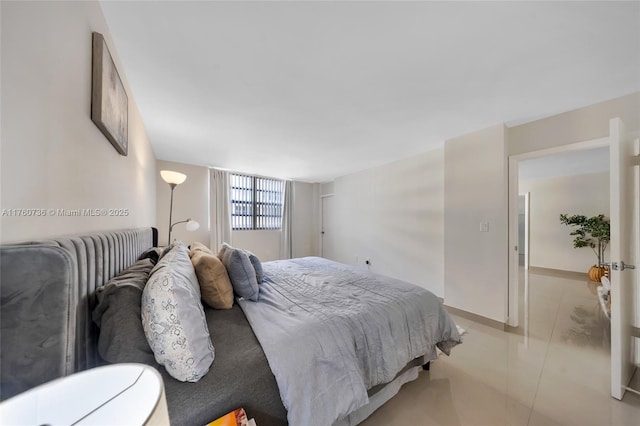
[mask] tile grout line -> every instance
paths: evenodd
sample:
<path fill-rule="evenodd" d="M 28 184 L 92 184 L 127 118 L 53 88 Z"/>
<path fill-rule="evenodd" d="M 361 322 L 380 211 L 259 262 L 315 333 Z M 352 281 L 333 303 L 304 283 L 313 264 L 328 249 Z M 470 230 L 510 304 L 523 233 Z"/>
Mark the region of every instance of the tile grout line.
<path fill-rule="evenodd" d="M 545 352 L 543 364 L 539 375 L 537 384 L 530 410 L 529 417 L 527 421 L 527 426 L 530 425 L 533 412 L 538 394 L 540 383 L 547 361 L 550 347 L 553 336 L 555 334 L 558 321 L 559 314 L 561 309 L 562 303 L 565 297 L 565 293 L 566 289 L 563 284 L 562 294 L 557 306 L 556 316 L 555 317 L 553 327 L 548 339 L 547 343 L 547 347 Z"/>

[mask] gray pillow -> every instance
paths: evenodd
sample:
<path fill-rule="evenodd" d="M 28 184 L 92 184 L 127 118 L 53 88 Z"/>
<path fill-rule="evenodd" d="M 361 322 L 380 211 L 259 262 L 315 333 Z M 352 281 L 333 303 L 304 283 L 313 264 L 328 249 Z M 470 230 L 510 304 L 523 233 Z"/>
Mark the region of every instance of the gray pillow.
<path fill-rule="evenodd" d="M 248 300 L 258 301 L 259 295 L 259 290 L 256 276 L 256 272 L 247 253 L 243 250 L 234 248 L 224 243 L 218 255 L 227 270 L 234 291 L 238 296 Z"/>
<path fill-rule="evenodd" d="M 247 254 L 255 271 L 256 277 L 257 282 L 259 285 L 263 283 L 264 275 L 263 269 L 261 263 L 259 259 L 256 255 L 251 252 L 247 250 L 244 250 Z"/>
<path fill-rule="evenodd" d="M 176 243 L 168 253 L 164 255 L 153 269 L 142 295 L 142 324 L 146 337 L 158 363 L 164 366 L 170 375 L 180 381 L 196 382 L 207 373 L 215 357 L 214 348 L 211 341 L 202 304 L 200 300 L 201 296 L 198 281 L 186 247 L 181 243 Z"/>
<path fill-rule="evenodd" d="M 256 276 L 256 280 L 258 284 L 262 284 L 264 278 L 264 274 L 261 262 L 257 256 L 250 251 L 245 249 L 240 249 L 248 255 L 252 265 L 254 268 Z M 221 260 L 223 256 L 224 258 L 224 253 L 228 250 L 237 250 L 229 245 L 228 243 L 224 242 L 221 247 L 220 252 L 219 250 L 218 256 Z"/>
<path fill-rule="evenodd" d="M 155 264 L 153 259 L 145 258 L 137 262 L 96 290 L 97 304 L 92 313 L 93 320 L 100 329 L 98 344 L 98 352 L 105 361 L 112 363 L 142 363 L 157 366 L 153 353 L 146 339 L 141 320 L 141 303 L 142 293 L 150 273 Z"/>

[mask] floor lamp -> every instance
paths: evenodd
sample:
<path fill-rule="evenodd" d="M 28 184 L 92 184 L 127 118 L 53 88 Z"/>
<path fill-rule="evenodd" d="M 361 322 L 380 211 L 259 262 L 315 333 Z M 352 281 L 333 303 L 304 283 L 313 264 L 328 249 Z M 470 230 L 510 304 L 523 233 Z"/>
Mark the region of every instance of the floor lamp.
<path fill-rule="evenodd" d="M 169 220 L 168 241 L 168 245 L 172 244 L 171 243 L 171 235 L 173 227 L 177 224 L 182 223 L 187 223 L 186 227 L 188 231 L 192 231 L 197 230 L 199 226 L 198 222 L 189 219 L 172 223 L 173 195 L 175 187 L 185 181 L 187 177 L 186 175 L 178 172 L 166 170 L 162 170 L 160 173 L 163 180 L 168 183 L 171 189 L 170 204 Z"/>

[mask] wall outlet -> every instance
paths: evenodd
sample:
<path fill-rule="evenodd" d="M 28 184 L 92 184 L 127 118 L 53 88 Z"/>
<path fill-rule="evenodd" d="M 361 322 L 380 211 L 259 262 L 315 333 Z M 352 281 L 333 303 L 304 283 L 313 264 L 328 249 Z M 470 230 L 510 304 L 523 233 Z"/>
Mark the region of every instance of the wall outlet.
<path fill-rule="evenodd" d="M 489 232 L 489 222 L 481 222 L 480 225 L 480 232 Z"/>

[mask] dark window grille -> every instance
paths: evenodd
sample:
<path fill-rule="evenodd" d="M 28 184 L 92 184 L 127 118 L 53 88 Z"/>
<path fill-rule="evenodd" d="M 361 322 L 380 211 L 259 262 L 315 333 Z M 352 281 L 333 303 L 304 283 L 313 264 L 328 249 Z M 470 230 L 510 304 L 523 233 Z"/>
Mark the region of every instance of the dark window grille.
<path fill-rule="evenodd" d="M 262 230 L 281 229 L 281 221 L 283 197 L 283 181 L 275 179 L 239 174 L 230 174 L 232 230 Z"/>

